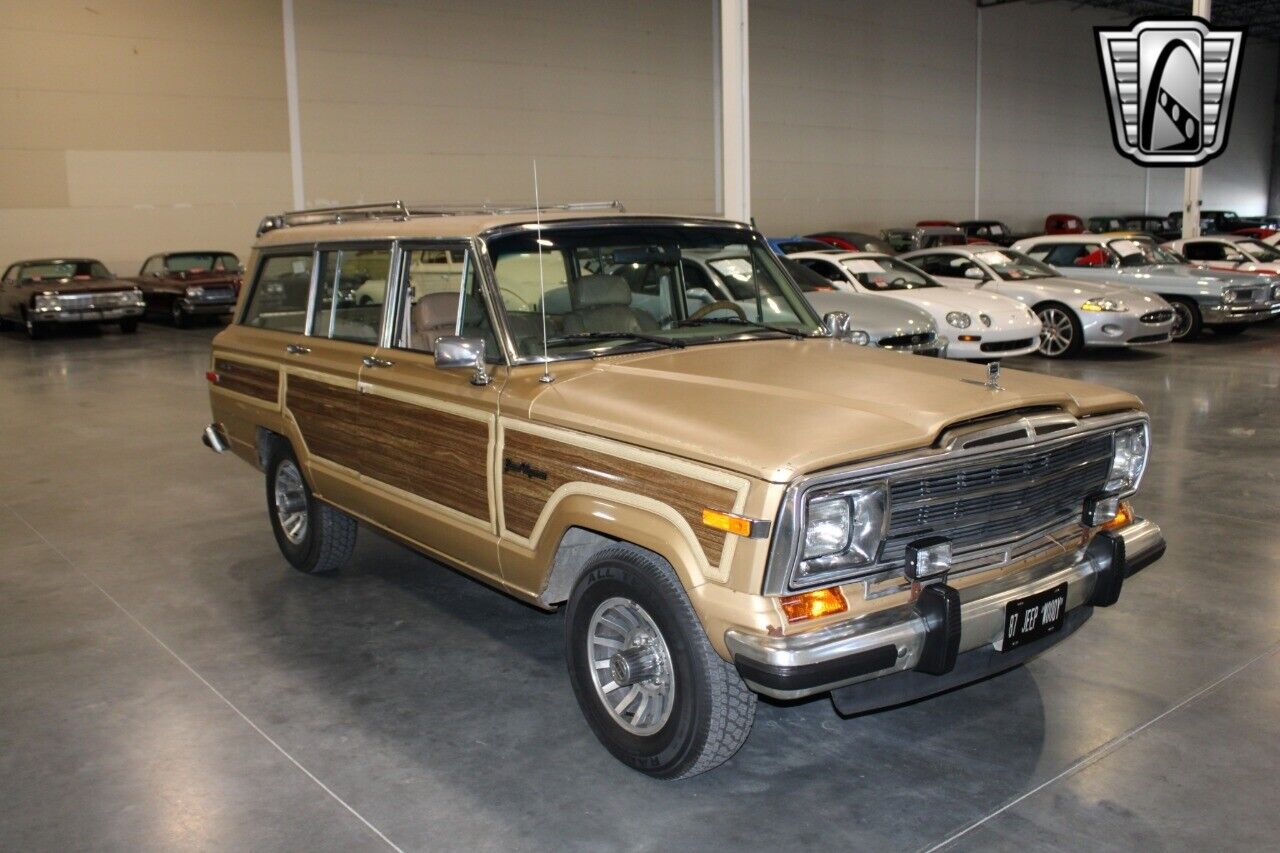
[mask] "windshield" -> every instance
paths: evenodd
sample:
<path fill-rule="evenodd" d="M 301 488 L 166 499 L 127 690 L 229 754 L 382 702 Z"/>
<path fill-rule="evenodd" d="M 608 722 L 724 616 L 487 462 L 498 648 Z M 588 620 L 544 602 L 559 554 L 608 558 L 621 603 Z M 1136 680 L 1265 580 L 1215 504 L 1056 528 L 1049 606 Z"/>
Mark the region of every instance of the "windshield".
<path fill-rule="evenodd" d="M 1236 246 L 1257 261 L 1272 262 L 1280 259 L 1280 251 L 1274 247 L 1253 239 L 1236 241 Z"/>
<path fill-rule="evenodd" d="M 1162 264 L 1178 264 L 1182 261 L 1175 255 L 1159 248 L 1149 240 L 1137 239 L 1118 239 L 1107 242 L 1106 246 L 1119 260 L 1121 267 L 1133 267 Z"/>
<path fill-rule="evenodd" d="M 1008 281 L 1017 281 L 1043 278 L 1058 277 L 1059 273 L 1050 267 L 1020 252 L 1010 249 L 995 250 L 975 252 L 974 257 L 991 268 L 1002 279 Z"/>
<path fill-rule="evenodd" d="M 101 262 L 94 260 L 81 259 L 44 262 L 23 265 L 18 272 L 19 279 L 24 281 L 111 278 L 111 274 Z"/>
<path fill-rule="evenodd" d="M 841 261 L 842 267 L 855 279 L 867 289 L 879 292 L 905 290 L 942 286 L 922 271 L 905 262 L 890 257 L 871 257 L 869 258 L 847 258 Z"/>
<path fill-rule="evenodd" d="M 182 253 L 168 255 L 165 260 L 165 266 L 171 272 L 236 272 L 239 267 L 239 261 L 236 255 L 229 253 Z"/>
<path fill-rule="evenodd" d="M 780 334 L 821 335 L 819 320 L 779 265 L 779 261 L 757 234 L 741 228 L 670 224 L 628 225 L 547 225 L 539 233 L 534 226 L 490 239 L 487 244 L 509 329 L 520 357 L 541 358 L 543 310 L 545 305 L 547 353 L 550 358 L 581 357 L 616 351 L 708 343 L 755 337 L 777 338 Z"/>

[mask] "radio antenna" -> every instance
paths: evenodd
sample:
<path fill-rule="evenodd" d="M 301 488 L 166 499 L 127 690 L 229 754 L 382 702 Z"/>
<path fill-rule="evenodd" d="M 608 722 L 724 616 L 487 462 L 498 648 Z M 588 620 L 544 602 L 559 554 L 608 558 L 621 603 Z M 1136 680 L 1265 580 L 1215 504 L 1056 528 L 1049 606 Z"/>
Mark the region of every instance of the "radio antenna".
<path fill-rule="evenodd" d="M 544 357 L 544 372 L 539 381 L 543 383 L 550 383 L 554 381 L 554 377 L 549 373 L 548 343 L 545 292 L 545 276 L 543 264 L 543 246 L 545 241 L 542 235 L 539 188 L 536 157 L 533 161 L 533 173 L 536 227 L 536 241 L 538 256 L 543 353 Z"/>

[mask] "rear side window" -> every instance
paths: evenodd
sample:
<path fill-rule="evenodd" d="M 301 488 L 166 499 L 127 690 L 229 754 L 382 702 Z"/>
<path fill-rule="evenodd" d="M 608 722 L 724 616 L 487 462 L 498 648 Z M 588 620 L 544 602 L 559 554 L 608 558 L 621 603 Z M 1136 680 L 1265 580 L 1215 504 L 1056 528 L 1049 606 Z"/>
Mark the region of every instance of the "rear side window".
<path fill-rule="evenodd" d="M 260 265 L 257 277 L 241 323 L 250 326 L 294 333 L 303 333 L 305 329 L 308 297 L 312 272 L 312 253 L 267 256 Z"/>
<path fill-rule="evenodd" d="M 1221 244 L 1205 241 L 1200 242 L 1188 242 L 1183 244 L 1183 255 L 1190 260 L 1224 260 L 1227 256 L 1225 249 Z"/>
<path fill-rule="evenodd" d="M 320 337 L 364 343 L 375 343 L 379 340 L 384 306 L 386 300 L 390 258 L 390 248 L 371 249 L 339 249 L 323 251 L 316 295 L 315 320 L 312 334 Z"/>

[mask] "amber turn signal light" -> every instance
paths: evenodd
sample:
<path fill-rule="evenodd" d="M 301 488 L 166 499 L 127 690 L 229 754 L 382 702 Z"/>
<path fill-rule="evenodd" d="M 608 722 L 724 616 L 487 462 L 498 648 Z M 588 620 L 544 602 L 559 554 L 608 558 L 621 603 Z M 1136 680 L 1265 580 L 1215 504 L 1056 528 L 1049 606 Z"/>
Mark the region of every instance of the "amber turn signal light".
<path fill-rule="evenodd" d="M 788 622 L 797 622 L 817 619 L 847 611 L 849 605 L 837 586 L 781 597 L 780 603 Z"/>
<path fill-rule="evenodd" d="M 1102 525 L 1100 529 L 1105 530 L 1115 530 L 1126 526 L 1132 522 L 1134 518 L 1133 511 L 1131 505 L 1126 502 L 1121 502 L 1117 509 L 1116 515 L 1109 521 Z"/>
<path fill-rule="evenodd" d="M 768 522 L 758 520 L 734 514 L 708 509 L 702 509 L 702 521 L 705 526 L 748 538 L 763 538 L 768 536 L 770 526 Z"/>

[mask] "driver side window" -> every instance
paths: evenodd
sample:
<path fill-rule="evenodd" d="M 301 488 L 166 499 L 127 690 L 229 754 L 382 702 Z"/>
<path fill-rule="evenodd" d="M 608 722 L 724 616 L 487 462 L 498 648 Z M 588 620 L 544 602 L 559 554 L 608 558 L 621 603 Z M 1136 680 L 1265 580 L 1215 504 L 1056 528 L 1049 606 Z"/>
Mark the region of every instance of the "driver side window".
<path fill-rule="evenodd" d="M 393 345 L 399 348 L 429 353 L 434 351 L 436 341 L 441 337 L 457 335 L 485 340 L 486 362 L 502 361 L 502 355 L 483 299 L 481 280 L 473 254 L 467 246 L 437 247 L 407 250 L 404 255 L 404 286 L 401 292 L 401 318 Z"/>
<path fill-rule="evenodd" d="M 1196 241 L 1185 243 L 1183 253 L 1189 260 L 1198 261 L 1218 261 L 1228 259 L 1223 244 L 1209 241 Z"/>

